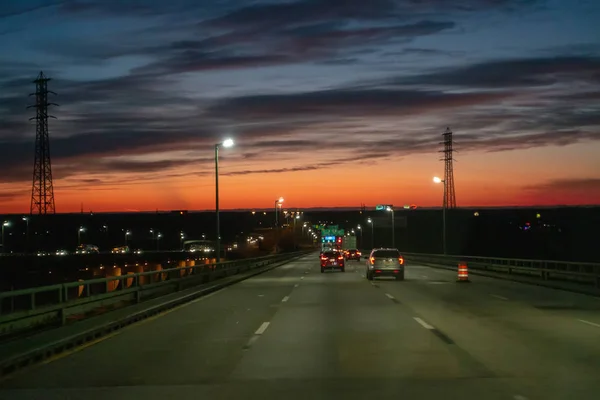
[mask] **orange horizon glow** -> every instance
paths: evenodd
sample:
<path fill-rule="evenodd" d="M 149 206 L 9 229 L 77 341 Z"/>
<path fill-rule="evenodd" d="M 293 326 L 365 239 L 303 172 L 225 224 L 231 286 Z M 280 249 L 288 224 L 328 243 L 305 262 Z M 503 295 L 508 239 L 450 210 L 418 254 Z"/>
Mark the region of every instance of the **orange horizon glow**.
<path fill-rule="evenodd" d="M 247 209 L 271 209 L 280 195 L 285 198 L 284 209 L 353 207 L 359 208 L 362 203 L 373 207 L 377 204 L 394 204 L 399 208 L 413 203 L 420 207 L 441 207 L 443 186 L 432 181 L 433 176 L 443 176 L 443 165 L 428 155 L 410 155 L 399 159 L 368 163 L 345 164 L 324 169 L 270 174 L 266 173 L 228 176 L 228 172 L 236 171 L 236 163 L 222 163 L 220 175 L 220 208 L 224 210 Z M 494 153 L 476 153 L 463 155 L 455 165 L 456 198 L 458 207 L 508 207 L 568 205 L 600 205 L 600 188 L 571 185 L 561 190 L 560 185 L 545 187 L 547 181 L 542 176 L 552 175 L 555 180 L 571 179 L 575 176 L 591 176 L 590 171 L 595 165 L 576 162 L 581 150 L 578 145 L 560 148 L 562 161 L 552 160 L 555 151 L 551 148 L 522 150 Z M 85 212 L 110 212 L 172 210 L 211 210 L 215 208 L 214 175 L 207 174 L 200 177 L 187 176 L 147 181 L 135 181 L 136 177 L 120 174 L 115 184 L 105 183 L 100 186 L 88 185 L 64 188 L 66 181 L 54 180 L 56 213 L 76 213 L 81 211 L 82 205 Z M 29 213 L 31 194 L 20 184 L 5 185 L 4 189 L 21 190 L 22 195 L 1 203 L 0 214 Z M 275 166 L 261 161 L 254 168 L 260 170 Z M 544 167 L 554 162 L 549 174 Z M 566 170 L 559 164 L 574 165 Z"/>

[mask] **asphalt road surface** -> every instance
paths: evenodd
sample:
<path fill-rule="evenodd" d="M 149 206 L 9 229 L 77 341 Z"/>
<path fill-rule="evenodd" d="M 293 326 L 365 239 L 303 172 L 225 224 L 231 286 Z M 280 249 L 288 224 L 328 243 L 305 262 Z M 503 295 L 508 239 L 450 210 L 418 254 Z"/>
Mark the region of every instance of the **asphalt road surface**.
<path fill-rule="evenodd" d="M 371 283 L 364 278 L 365 262 L 348 262 L 346 272 L 320 273 L 317 253 L 250 279 L 123 330 L 96 343 L 14 375 L 0 382 L 0 399 L 300 399 L 462 399 L 507 400 L 600 399 L 600 299 L 592 297 L 484 277 L 471 277 L 472 283 L 456 283 L 456 273 L 408 264 L 405 281 L 377 279 Z"/>

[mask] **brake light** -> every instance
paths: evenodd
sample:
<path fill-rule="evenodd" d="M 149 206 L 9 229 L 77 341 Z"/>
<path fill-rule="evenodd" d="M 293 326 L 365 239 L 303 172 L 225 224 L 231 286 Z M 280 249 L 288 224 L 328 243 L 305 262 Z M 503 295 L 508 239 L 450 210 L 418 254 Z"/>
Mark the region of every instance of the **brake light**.
<path fill-rule="evenodd" d="M 375 263 L 375 257 L 370 257 L 370 263 L 373 264 Z"/>
<path fill-rule="evenodd" d="M 343 260 L 344 257 L 340 255 L 339 257 L 338 255 L 338 258 L 339 260 Z"/>
<path fill-rule="evenodd" d="M 400 257 L 398 258 L 399 264 L 403 265 L 404 264 L 404 260 L 403 257 Z"/>
<path fill-rule="evenodd" d="M 321 260 L 324 261 L 326 261 L 328 258 L 325 256 L 321 256 Z"/>
<path fill-rule="evenodd" d="M 356 252 L 356 254 L 360 256 L 361 254 L 361 252 Z"/>

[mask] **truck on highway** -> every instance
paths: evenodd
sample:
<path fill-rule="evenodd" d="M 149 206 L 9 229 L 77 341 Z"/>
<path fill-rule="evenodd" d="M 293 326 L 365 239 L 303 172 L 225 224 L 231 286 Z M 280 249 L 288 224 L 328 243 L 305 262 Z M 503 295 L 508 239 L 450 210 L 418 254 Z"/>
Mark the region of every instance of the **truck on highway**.
<path fill-rule="evenodd" d="M 343 237 L 342 238 L 342 249 L 344 250 L 357 249 L 357 243 L 356 236 L 345 236 Z"/>

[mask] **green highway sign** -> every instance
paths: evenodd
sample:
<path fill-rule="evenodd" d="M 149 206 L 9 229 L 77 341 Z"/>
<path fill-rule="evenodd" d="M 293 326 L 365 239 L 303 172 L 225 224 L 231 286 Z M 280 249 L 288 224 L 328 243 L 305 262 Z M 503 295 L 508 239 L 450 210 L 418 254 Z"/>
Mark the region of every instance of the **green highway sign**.
<path fill-rule="evenodd" d="M 343 236 L 345 232 L 344 229 L 340 229 L 324 228 L 326 229 L 322 229 L 321 234 L 323 237 L 326 236 Z"/>

